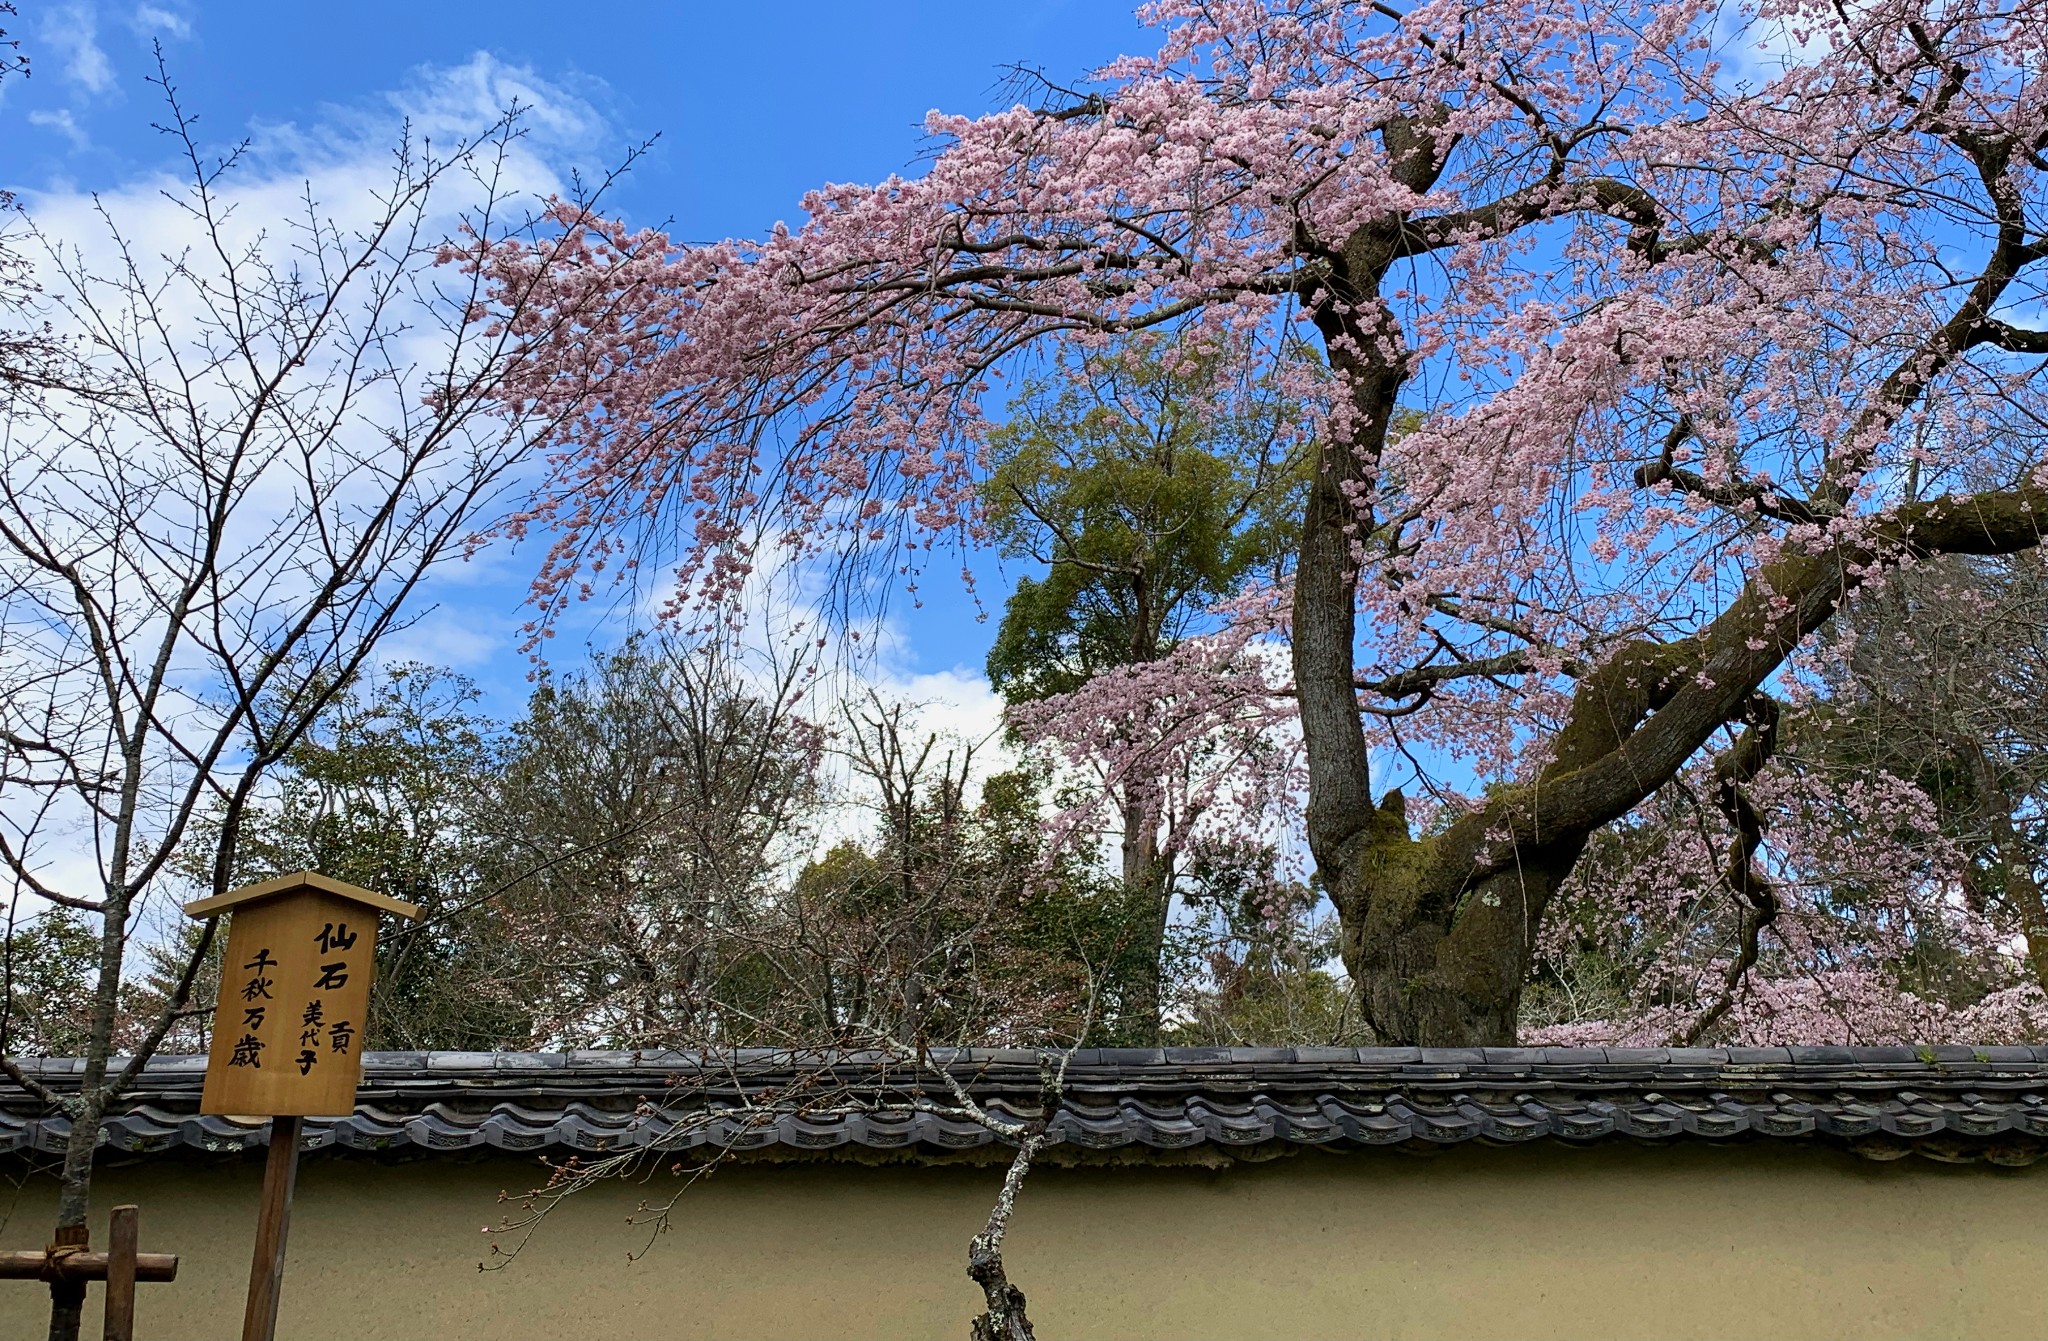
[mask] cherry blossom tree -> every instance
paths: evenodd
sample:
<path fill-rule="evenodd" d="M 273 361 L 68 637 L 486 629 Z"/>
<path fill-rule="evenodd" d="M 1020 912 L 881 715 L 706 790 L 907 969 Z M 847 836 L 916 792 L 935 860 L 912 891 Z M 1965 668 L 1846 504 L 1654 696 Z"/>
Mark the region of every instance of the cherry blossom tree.
<path fill-rule="evenodd" d="M 552 529 L 538 591 L 549 612 L 655 551 L 678 565 L 678 612 L 725 602 L 764 557 L 832 555 L 840 571 L 916 575 L 941 549 L 979 541 L 978 478 L 1005 371 L 1051 350 L 1166 327 L 1225 332 L 1264 348 L 1277 370 L 1290 332 L 1312 330 L 1334 380 L 1289 585 L 1240 608 L 1238 627 L 1146 674 L 1185 673 L 1181 700 L 1297 713 L 1307 760 L 1306 834 L 1369 1025 L 1386 1042 L 1469 1044 L 1512 1040 L 1534 946 L 1590 838 L 1693 770 L 1715 779 L 1733 842 L 1705 853 L 1761 929 L 1768 814 L 1753 786 L 1773 750 L 1781 669 L 1856 589 L 1931 554 L 2003 554 L 2035 546 L 2048 496 L 2040 455 L 2042 334 L 2024 323 L 2041 290 L 2048 10 L 2032 0 L 1760 0 L 1756 4 L 1298 0 L 1160 0 L 1143 12 L 1162 31 L 1157 54 L 1116 61 L 1087 86 L 979 118 L 932 115 L 933 152 L 922 176 L 820 188 L 765 239 L 698 245 L 565 211 L 555 247 L 476 246 L 469 259 L 509 292 L 543 294 L 515 323 L 598 311 L 506 390 L 562 419 L 552 486 L 517 525 Z M 1291 672 L 1274 677 L 1244 658 L 1277 639 Z"/>
<path fill-rule="evenodd" d="M 1210 607 L 1287 562 L 1303 482 L 1305 407 L 1278 396 L 1225 346 L 1151 338 L 1069 352 L 1052 378 L 1026 382 L 993 435 L 985 513 L 1003 553 L 1044 566 L 1043 580 L 1022 575 L 1009 597 L 987 663 L 988 678 L 1013 708 L 1012 728 L 1099 780 L 1067 817 L 1077 825 L 1113 810 L 1123 885 L 1137 913 L 1133 956 L 1147 966 L 1118 1008 L 1121 1037 L 1153 1045 L 1161 1029 L 1166 948 L 1173 907 L 1271 864 L 1268 847 L 1245 844 L 1243 816 L 1217 823 L 1208 805 L 1245 760 L 1228 735 L 1196 736 L 1181 751 L 1133 750 L 1128 732 L 1150 726 L 1109 704 L 1104 731 L 1076 740 L 1066 697 L 1114 670 L 1154 662 L 1204 626 Z M 1174 764 L 1164 776 L 1117 766 Z M 1154 715 L 1171 714 L 1171 704 L 1153 703 Z M 1054 699 L 1050 712 L 1030 706 Z"/>
<path fill-rule="evenodd" d="M 1748 786 L 1757 814 L 1771 816 L 1769 840 L 1739 886 L 1712 858 L 1735 837 L 1723 778 L 1696 766 L 1589 845 L 1541 937 L 1537 974 L 1524 1004 L 1525 1037 L 1541 1041 L 1631 1044 L 1709 1038 L 1746 1042 L 2031 1041 L 2048 1025 L 2040 824 L 2048 714 L 2041 688 L 2048 644 L 2039 551 L 1997 560 L 1940 558 L 1861 589 L 1797 666 L 1773 755 Z"/>

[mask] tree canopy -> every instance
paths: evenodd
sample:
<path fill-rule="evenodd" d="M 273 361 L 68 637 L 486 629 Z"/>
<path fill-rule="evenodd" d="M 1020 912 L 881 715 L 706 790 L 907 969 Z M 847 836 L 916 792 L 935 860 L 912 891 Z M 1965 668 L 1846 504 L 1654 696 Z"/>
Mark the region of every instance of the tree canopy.
<path fill-rule="evenodd" d="M 518 393 L 563 412 L 564 468 L 532 519 L 557 528 L 539 591 L 561 602 L 649 509 L 675 523 L 684 586 L 713 602 L 731 595 L 765 543 L 803 554 L 857 547 L 898 568 L 943 537 L 978 535 L 993 380 L 1027 348 L 1182 326 L 1261 340 L 1276 369 L 1294 332 L 1313 331 L 1333 376 L 1289 591 L 1258 633 L 1286 639 L 1292 682 L 1268 686 L 1297 713 L 1309 760 L 1306 832 L 1372 1026 L 1388 1041 L 1506 1042 L 1545 913 L 1593 834 L 1651 799 L 1725 733 L 1736 794 L 1769 763 L 1761 693 L 1853 589 L 1917 556 L 2031 548 L 2048 495 L 2038 471 L 2040 335 L 2009 317 L 2039 296 L 2046 14 L 1971 0 L 1761 4 L 1743 17 L 1748 41 L 1781 27 L 1811 39 L 1774 69 L 1736 71 L 1722 59 L 1721 9 L 1701 3 L 1608 6 L 1165 0 L 1148 8 L 1161 49 L 1111 65 L 1092 88 L 982 117 L 933 116 L 939 146 L 921 176 L 812 192 L 802 222 L 759 241 L 684 247 L 648 229 L 565 221 L 575 242 L 544 261 L 516 242 L 475 254 L 492 275 L 606 317 L 529 367 Z M 1372 787 L 1374 751 L 1399 739 L 1491 782 L 1476 792 L 1430 777 L 1422 813 Z M 1758 829 L 1730 794 L 1728 898 L 1747 900 Z M 598 396 L 579 390 L 596 366 L 619 372 Z M 1415 433 L 1389 435 L 1404 409 L 1421 415 Z"/>
<path fill-rule="evenodd" d="M 1293 528 L 1305 482 L 1307 407 L 1280 392 L 1227 346 L 1153 336 L 1102 348 L 1070 350 L 1049 376 L 1029 378 L 1012 396 L 1005 421 L 992 430 L 984 512 L 993 538 L 1005 554 L 1044 566 L 1045 576 L 1020 575 L 1007 599 L 987 664 L 990 681 L 1007 699 L 1025 700 L 1073 691 L 1109 667 L 1156 660 L 1208 621 L 1210 607 L 1238 594 L 1250 580 L 1278 578 L 1293 548 Z"/>

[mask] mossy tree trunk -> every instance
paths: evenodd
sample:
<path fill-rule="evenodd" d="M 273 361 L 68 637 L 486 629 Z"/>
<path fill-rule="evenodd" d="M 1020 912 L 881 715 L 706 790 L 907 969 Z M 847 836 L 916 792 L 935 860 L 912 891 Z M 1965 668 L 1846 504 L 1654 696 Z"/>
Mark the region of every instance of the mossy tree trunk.
<path fill-rule="evenodd" d="M 1293 602 L 1293 666 L 1309 770 L 1308 841 L 1320 875 L 1340 916 L 1343 958 L 1377 1038 L 1390 1045 L 1511 1045 L 1535 942 L 1549 903 L 1597 829 L 1624 815 L 1674 777 L 1724 726 L 1743 723 L 1756 694 L 1800 640 L 1823 624 L 1855 585 L 1901 555 L 2013 553 L 2039 544 L 2048 490 L 2035 486 L 1909 503 L 1827 551 L 1793 549 L 1756 571 L 1722 612 L 1684 639 L 1618 641 L 1580 671 L 1566 720 L 1548 743 L 1548 762 L 1534 779 L 1493 790 L 1482 807 L 1429 837 L 1413 834 L 1398 791 L 1374 800 L 1358 695 L 1356 607 L 1360 560 L 1381 536 L 1371 500 L 1412 353 L 1380 293 L 1395 263 L 1433 245 L 1422 221 L 1395 216 L 1360 225 L 1335 249 L 1302 239 L 1324 266 L 1313 290 L 1301 294 L 1346 393 L 1318 458 L 1305 513 Z M 2000 253 L 1953 318 L 1897 365 L 1849 436 L 1883 434 L 1961 351 L 1999 335 L 1990 315 L 2020 264 Z M 1422 121 L 1393 122 L 1383 132 L 1393 177 L 1420 195 L 1433 187 L 1444 159 Z M 1616 186 L 1607 205 L 1636 229 L 1629 245 L 1653 256 L 1659 247 L 1655 211 Z M 1808 509 L 1807 520 L 1846 505 L 1848 485 L 1831 462 L 1809 503 L 1759 506 Z M 1463 224 L 1508 231 L 1523 221 L 1501 214 Z"/>

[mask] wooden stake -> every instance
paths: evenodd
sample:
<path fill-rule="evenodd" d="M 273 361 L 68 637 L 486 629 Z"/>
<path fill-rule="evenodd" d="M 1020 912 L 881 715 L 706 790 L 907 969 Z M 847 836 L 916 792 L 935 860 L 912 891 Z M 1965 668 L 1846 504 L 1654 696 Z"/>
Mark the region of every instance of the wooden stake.
<path fill-rule="evenodd" d="M 139 1213 L 137 1205 L 118 1205 L 111 1211 L 106 1285 L 104 1303 L 104 1341 L 133 1341 L 139 1231 Z"/>
<path fill-rule="evenodd" d="M 274 1341 L 290 1214 L 296 1178 L 302 1118 L 297 1116 L 272 1117 L 253 1261 L 241 1341 Z"/>

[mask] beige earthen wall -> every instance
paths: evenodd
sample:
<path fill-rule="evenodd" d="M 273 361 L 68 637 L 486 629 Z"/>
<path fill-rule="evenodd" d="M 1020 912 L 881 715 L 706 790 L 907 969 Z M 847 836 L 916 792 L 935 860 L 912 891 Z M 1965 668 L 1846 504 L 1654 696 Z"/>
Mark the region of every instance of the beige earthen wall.
<path fill-rule="evenodd" d="M 1659 1338 L 2048 1338 L 2048 1167 L 2019 1171 L 1908 1160 L 1882 1165 L 1811 1147 L 1761 1144 L 1731 1148 L 1458 1149 L 1423 1159 L 1389 1152 L 1298 1157 L 1227 1168 L 1041 1169 L 1024 1190 L 1008 1257 L 1047 1341 L 1099 1338 Z M 397 1166 L 311 1157 L 302 1168 L 279 1331 L 282 1341 L 466 1341 L 470 1338 L 963 1338 L 978 1298 L 960 1266 L 1000 1175 L 995 1168 L 818 1165 L 730 1168 L 687 1194 L 676 1227 L 640 1262 L 625 1260 L 642 1240 L 623 1221 L 644 1188 L 610 1187 L 566 1207 L 505 1272 L 478 1272 L 497 1190 L 528 1177 L 528 1162 L 427 1160 Z M 180 1251 L 184 1270 L 176 1284 L 141 1287 L 143 1341 L 231 1341 L 237 1334 L 260 1166 L 157 1163 L 104 1171 L 96 1184 L 96 1228 L 117 1199 L 141 1203 L 145 1250 Z M 51 1187 L 37 1180 L 13 1197 L 0 1247 L 39 1247 L 46 1230 Z M 0 1282 L 0 1338 L 42 1336 L 42 1286 Z"/>

